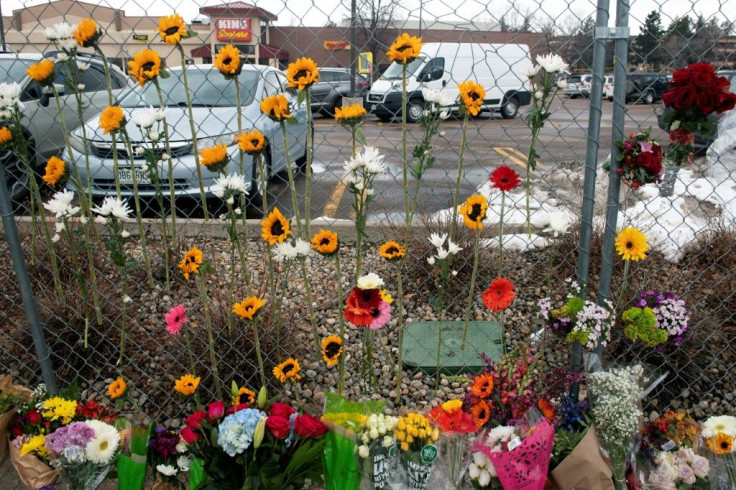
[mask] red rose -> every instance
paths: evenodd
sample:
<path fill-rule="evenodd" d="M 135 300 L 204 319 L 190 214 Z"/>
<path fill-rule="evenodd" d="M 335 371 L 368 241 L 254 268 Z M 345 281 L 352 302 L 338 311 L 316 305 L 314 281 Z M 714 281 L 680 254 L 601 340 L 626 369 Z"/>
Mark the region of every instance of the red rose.
<path fill-rule="evenodd" d="M 224 414 L 225 408 L 224 402 L 220 400 L 221 401 L 216 401 L 211 403 L 207 405 L 207 412 L 208 410 L 207 417 L 209 422 L 214 422 L 221 418 Z"/>
<path fill-rule="evenodd" d="M 673 107 L 678 110 L 684 110 L 689 108 L 695 105 L 697 93 L 692 86 L 685 86 L 679 88 L 674 102 Z"/>
<path fill-rule="evenodd" d="M 736 105 L 736 94 L 726 91 L 721 91 L 718 95 L 718 100 L 716 110 L 719 114 L 729 110 L 733 109 Z"/>
<path fill-rule="evenodd" d="M 198 441 L 202 436 L 197 432 L 189 427 L 186 427 L 181 430 L 181 436 L 187 444 L 191 445 Z"/>
<path fill-rule="evenodd" d="M 226 415 L 229 415 L 247 408 L 250 406 L 246 403 L 243 403 L 238 405 L 229 407 L 226 412 Z"/>
<path fill-rule="evenodd" d="M 679 129 L 675 130 L 670 130 L 669 134 L 669 138 L 670 142 L 676 142 L 682 145 L 690 144 L 694 144 L 694 133 L 691 132 L 684 129 Z"/>
<path fill-rule="evenodd" d="M 717 106 L 717 95 L 710 92 L 710 91 L 705 90 L 697 92 L 696 104 L 698 109 L 702 114 L 707 116 L 715 110 Z"/>
<path fill-rule="evenodd" d="M 270 416 L 282 417 L 288 419 L 296 411 L 292 407 L 286 404 L 276 402 L 272 404 L 269 409 L 268 414 Z"/>
<path fill-rule="evenodd" d="M 687 84 L 690 79 L 691 72 L 688 67 L 674 71 L 672 75 L 672 84 L 680 86 Z"/>
<path fill-rule="evenodd" d="M 191 429 L 196 430 L 201 428 L 204 420 L 207 415 L 208 414 L 201 409 L 188 417 L 184 419 L 186 426 Z"/>
<path fill-rule="evenodd" d="M 41 421 L 41 416 L 37 409 L 32 409 L 28 411 L 27 416 L 29 420 L 29 424 L 30 423 L 34 425 L 39 424 Z"/>
<path fill-rule="evenodd" d="M 290 427 L 291 425 L 287 417 L 277 416 L 273 416 L 269 416 L 266 420 L 266 427 L 270 434 L 274 436 L 275 438 L 280 439 L 286 438 L 290 432 Z"/>
<path fill-rule="evenodd" d="M 663 92 L 662 93 L 662 101 L 665 107 L 673 107 L 678 94 L 679 88 L 672 88 L 668 90 Z"/>
<path fill-rule="evenodd" d="M 697 88 L 704 89 L 710 87 L 715 77 L 715 71 L 712 65 L 705 63 L 696 63 L 689 66 L 690 72 L 690 77 L 689 81 Z"/>
<path fill-rule="evenodd" d="M 650 152 L 646 152 L 640 154 L 637 158 L 637 165 L 645 170 L 650 174 L 657 175 L 662 171 L 661 157 L 658 156 Z"/>
<path fill-rule="evenodd" d="M 304 414 L 297 417 L 294 423 L 294 430 L 298 436 L 308 438 L 319 438 L 327 432 L 327 427 L 317 418 L 306 414 Z"/>
<path fill-rule="evenodd" d="M 18 425 L 17 424 L 12 427 L 11 431 L 14 437 L 19 437 L 23 435 L 23 433 L 22 428 Z"/>

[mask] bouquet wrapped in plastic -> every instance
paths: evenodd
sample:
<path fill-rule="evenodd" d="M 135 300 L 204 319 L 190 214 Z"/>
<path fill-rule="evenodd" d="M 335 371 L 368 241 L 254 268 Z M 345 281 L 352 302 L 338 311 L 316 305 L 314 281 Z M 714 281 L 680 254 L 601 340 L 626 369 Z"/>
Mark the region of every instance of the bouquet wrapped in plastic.
<path fill-rule="evenodd" d="M 23 402 L 29 401 L 32 393 L 30 389 L 12 383 L 12 379 L 10 375 L 0 377 L 0 463 L 2 463 L 8 454 L 8 429 L 15 416 L 17 407 Z"/>
<path fill-rule="evenodd" d="M 186 443 L 181 438 L 179 432 L 168 430 L 163 427 L 156 427 L 150 435 L 148 442 L 148 459 L 156 475 L 156 483 L 153 490 L 173 490 L 182 488 L 179 478 L 179 474 L 188 471 L 191 464 L 191 460 Z"/>
<path fill-rule="evenodd" d="M 736 438 L 736 417 L 726 415 L 710 417 L 703 422 L 701 435 L 704 439 L 709 453 L 711 465 L 710 480 L 712 489 L 719 490 L 732 489 L 736 488 L 736 446 L 734 446 L 734 438 Z"/>
<path fill-rule="evenodd" d="M 358 463 L 364 478 L 373 489 L 389 489 L 392 476 L 395 472 L 396 441 L 394 433 L 398 419 L 397 417 L 372 414 L 364 420 L 356 434 Z"/>
<path fill-rule="evenodd" d="M 454 489 L 459 488 L 467 465 L 472 434 L 473 436 L 478 428 L 472 414 L 464 410 L 462 400 L 451 400 L 433 408 L 430 412 L 428 417 L 431 421 L 440 431 L 440 437 L 438 444 L 443 455 L 441 462 L 442 473 L 441 477 L 443 482 Z"/>
<path fill-rule="evenodd" d="M 434 443 L 439 439 L 439 429 L 433 428 L 430 422 L 423 414 L 410 411 L 407 415 L 400 417 L 396 425 L 395 435 L 400 451 L 400 462 L 405 473 L 406 483 L 406 488 L 420 490 L 426 487 L 434 464 L 439 454 L 438 450 Z"/>

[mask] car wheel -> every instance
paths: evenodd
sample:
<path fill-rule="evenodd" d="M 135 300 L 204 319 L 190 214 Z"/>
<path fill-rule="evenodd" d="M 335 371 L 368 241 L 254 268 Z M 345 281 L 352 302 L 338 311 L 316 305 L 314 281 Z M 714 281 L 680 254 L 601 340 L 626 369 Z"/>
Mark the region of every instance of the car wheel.
<path fill-rule="evenodd" d="M 501 114 L 504 119 L 511 119 L 515 118 L 518 113 L 518 102 L 514 97 L 507 99 L 503 105 L 500 110 Z"/>
<path fill-rule="evenodd" d="M 575 99 L 577 98 L 579 94 L 572 94 L 568 96 L 570 97 L 568 98 Z"/>
<path fill-rule="evenodd" d="M 258 164 L 254 159 L 254 161 L 250 191 L 247 197 L 247 203 L 249 208 L 257 212 L 262 212 L 263 198 L 263 193 L 268 194 L 270 167 L 271 169 L 271 157 L 270 148 L 266 147 L 262 153 L 264 160 L 263 164 L 266 172 L 265 185 L 265 189 L 262 187 L 260 178 Z"/>
<path fill-rule="evenodd" d="M 28 170 L 25 164 L 12 151 L 6 151 L 0 157 L 0 163 L 5 167 L 6 184 L 10 198 L 13 203 L 20 203 L 29 193 L 29 179 Z"/>
<path fill-rule="evenodd" d="M 392 120 L 392 116 L 388 115 L 377 115 L 378 119 L 382 122 L 389 122 Z"/>
<path fill-rule="evenodd" d="M 424 108 L 420 102 L 416 100 L 408 101 L 407 108 L 407 122 L 413 123 L 417 123 L 421 118 L 423 114 Z"/>
<path fill-rule="evenodd" d="M 650 105 L 654 103 L 655 97 L 653 92 L 649 91 L 647 91 L 644 95 L 643 99 L 644 103 L 648 104 Z"/>
<path fill-rule="evenodd" d="M 335 101 L 334 105 L 326 109 L 325 112 L 329 117 L 334 117 L 336 107 L 337 108 L 342 108 L 343 99 L 342 96 L 338 96 L 335 100 Z"/>

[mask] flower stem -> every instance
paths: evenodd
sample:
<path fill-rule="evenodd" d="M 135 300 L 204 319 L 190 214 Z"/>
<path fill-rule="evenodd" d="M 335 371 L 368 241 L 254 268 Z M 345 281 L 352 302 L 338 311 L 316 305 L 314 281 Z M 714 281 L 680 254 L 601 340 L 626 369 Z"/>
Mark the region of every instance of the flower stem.
<path fill-rule="evenodd" d="M 464 156 L 467 143 L 467 129 L 469 118 L 469 114 L 466 112 L 463 119 L 461 133 L 461 142 L 456 181 L 453 197 L 453 205 L 450 235 L 450 240 L 454 242 L 457 230 L 457 221 L 459 198 L 461 183 L 463 167 Z"/>
<path fill-rule="evenodd" d="M 290 153 L 288 147 L 288 140 L 285 122 L 281 119 L 280 124 L 282 132 L 282 136 L 286 161 L 286 166 L 289 183 L 291 194 L 293 210 L 297 228 L 298 237 L 303 238 L 302 230 L 302 226 L 298 203 L 297 189 L 295 184 Z"/>
<path fill-rule="evenodd" d="M 469 322 L 470 311 L 475 297 L 475 284 L 477 276 L 479 257 L 479 241 L 481 228 L 477 228 L 474 239 L 474 251 L 473 268 L 471 276 L 471 281 L 469 291 L 464 317 L 463 333 L 462 335 L 460 349 L 464 351 Z"/>
<path fill-rule="evenodd" d="M 499 276 L 503 276 L 504 259 L 503 242 L 503 224 L 504 214 L 505 196 L 505 192 L 501 192 L 501 202 L 499 224 Z"/>
<path fill-rule="evenodd" d="M 402 153 L 402 167 L 403 189 L 405 216 L 407 230 L 411 230 L 411 219 L 409 203 L 408 186 L 408 167 L 407 144 L 407 92 L 406 87 L 407 83 L 407 68 L 406 64 L 402 64 L 402 112 L 401 129 Z M 407 236 L 410 234 L 407 231 Z"/>
<path fill-rule="evenodd" d="M 531 215 L 530 206 L 530 173 L 536 165 L 535 146 L 538 132 L 540 128 L 532 127 L 532 133 L 529 154 L 526 169 L 526 203 L 527 225 L 527 233 L 529 240 L 531 237 L 531 224 L 530 219 Z"/>
<path fill-rule="evenodd" d="M 313 116 L 311 108 L 311 92 L 308 86 L 305 89 L 306 112 L 307 124 L 306 146 L 305 179 L 306 179 L 305 188 L 304 218 L 305 222 L 305 239 L 311 237 L 310 230 L 311 193 L 312 169 L 313 154 L 312 147 L 314 139 L 313 132 L 314 128 L 313 123 Z"/>
<path fill-rule="evenodd" d="M 621 304 L 627 285 L 628 278 L 629 272 L 630 260 L 626 260 L 624 266 L 624 270 L 621 288 L 616 304 L 616 308 L 615 308 L 614 312 L 618 310 Z"/>
<path fill-rule="evenodd" d="M 258 362 L 260 378 L 261 382 L 261 386 L 266 386 L 266 380 L 265 371 L 262 353 L 259 337 L 259 333 L 257 321 L 257 318 L 254 318 L 252 323 L 253 329 L 254 339 L 256 350 L 257 362 Z"/>
<path fill-rule="evenodd" d="M 344 346 L 345 329 L 344 316 L 342 310 L 344 307 L 344 296 L 342 284 L 342 275 L 339 250 L 335 253 L 338 299 L 339 332 L 342 343 Z M 339 396 L 343 396 L 344 391 L 345 373 L 345 352 L 338 358 L 338 392 Z"/>
<path fill-rule="evenodd" d="M 316 325 L 316 321 L 311 289 L 311 285 L 307 268 L 306 257 L 300 257 L 302 276 L 305 287 L 305 293 L 310 319 L 310 324 L 315 343 L 316 353 L 321 352 L 321 345 L 319 336 Z"/>
<path fill-rule="evenodd" d="M 216 387 L 218 399 L 222 399 L 222 392 L 215 353 L 214 339 L 211 321 L 211 318 L 207 292 L 205 286 L 204 279 L 201 274 L 197 274 L 197 281 L 202 301 L 208 338 L 210 360 L 212 372 Z"/>
<path fill-rule="evenodd" d="M 442 325 L 445 319 L 445 296 L 448 283 L 448 279 L 447 274 L 449 265 L 446 261 L 442 261 L 441 268 L 441 274 L 438 307 L 439 305 L 439 314 L 440 318 L 438 328 L 438 344 L 436 354 L 436 366 L 435 389 L 436 391 L 438 389 L 439 385 L 441 369 L 441 357 L 442 335 Z"/>
<path fill-rule="evenodd" d="M 178 245 L 176 221 L 176 197 L 174 185 L 173 163 L 171 153 L 169 130 L 166 118 L 162 120 L 163 124 L 165 145 L 167 157 L 169 190 L 170 198 L 170 209 L 172 224 L 171 240 L 171 245 L 174 251 L 178 251 Z M 164 110 L 166 106 L 160 86 L 158 78 L 154 78 L 154 82 L 158 97 L 160 110 Z M 163 208 L 161 212 L 165 214 Z"/>
<path fill-rule="evenodd" d="M 122 285 L 123 293 L 122 310 L 120 332 L 120 339 L 119 356 L 117 364 L 122 365 L 125 347 L 125 335 L 127 320 L 127 304 L 126 300 L 128 296 L 128 274 L 127 265 L 122 265 Z"/>
<path fill-rule="evenodd" d="M 399 406 L 401 393 L 401 382 L 403 378 L 403 337 L 404 331 L 403 308 L 403 288 L 402 273 L 401 269 L 402 263 L 400 262 L 397 266 L 397 285 L 398 315 L 397 325 L 398 329 L 398 356 L 396 368 L 396 384 L 395 405 Z"/>

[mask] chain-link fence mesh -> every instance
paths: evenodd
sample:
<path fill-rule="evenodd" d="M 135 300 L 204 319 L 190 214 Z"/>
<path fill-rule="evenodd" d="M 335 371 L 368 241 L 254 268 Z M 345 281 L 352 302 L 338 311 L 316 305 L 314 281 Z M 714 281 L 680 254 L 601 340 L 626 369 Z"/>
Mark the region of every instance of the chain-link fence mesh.
<path fill-rule="evenodd" d="M 405 214 L 400 115 L 387 110 L 386 91 L 400 94 L 400 82 L 380 77 L 390 68 L 385 51 L 400 32 L 421 36 L 425 43 L 485 43 L 528 46 L 527 61 L 552 51 L 571 64 L 567 87 L 552 101 L 549 120 L 535 142 L 539 165 L 532 174 L 531 236 L 526 233 L 524 194 L 509 194 L 505 204 L 505 267 L 499 270 L 497 239 L 501 196 L 487 184 L 490 171 L 504 163 L 524 175 L 532 136 L 524 118 L 531 108 L 524 62 L 512 64 L 497 56 L 490 71 L 497 80 L 516 80 L 517 85 L 489 102 L 491 110 L 469 119 L 459 199 L 480 191 L 489 197 L 491 212 L 482 233 L 476 293 L 501 274 L 513 281 L 519 295 L 505 317 L 507 345 L 536 338 L 544 323 L 537 316 L 538 299 L 564 297 L 563 279 L 575 276 L 578 248 L 592 76 L 595 7 L 590 3 L 510 3 L 503 6 L 467 1 L 451 5 L 441 2 L 358 1 L 353 33 L 349 2 L 261 2 L 200 5 L 196 1 L 149 6 L 134 2 L 92 4 L 62 0 L 3 4 L 5 53 L 0 55 L 4 78 L 23 83 L 23 121 L 39 166 L 64 151 L 64 135 L 53 95 L 23 77 L 27 67 L 56 48 L 45 39 L 44 29 L 64 20 L 76 25 L 83 17 L 93 17 L 104 31 L 99 48 L 113 64 L 112 87 L 116 96 L 135 86 L 125 73 L 134 54 L 145 48 L 156 50 L 174 75 L 163 83 L 173 141 L 186 142 L 188 123 L 185 95 L 175 69 L 182 61 L 179 51 L 162 43 L 155 31 L 159 17 L 179 11 L 198 35 L 182 42 L 183 54 L 200 91 L 191 90 L 200 147 L 225 142 L 235 156 L 236 113 L 232 90 L 209 65 L 221 46 L 232 40 L 249 62 L 284 69 L 303 55 L 315 59 L 323 78 L 313 89 L 314 131 L 310 216 L 323 218 L 310 228 L 333 227 L 341 232 L 342 287 L 347 293 L 355 283 L 354 209 L 344 162 L 350 158 L 350 130 L 335 123 L 333 114 L 351 94 L 361 98 L 370 111 L 361 127 L 366 141 L 384 155 L 387 171 L 376 178 L 363 272 L 377 272 L 397 299 L 396 267 L 379 256 L 378 245 L 387 239 L 403 239 Z M 244 256 L 251 289 L 219 215 L 226 209 L 218 198 L 208 199 L 209 220 L 204 220 L 197 183 L 182 177 L 174 182 L 179 245 L 165 264 L 159 207 L 152 195 L 153 184 L 140 180 L 141 208 L 146 224 L 153 286 L 142 265 L 130 271 L 123 362 L 119 363 L 123 298 L 120 269 L 111 262 L 102 228 L 88 242 L 78 221 L 49 251 L 39 227 L 32 226 L 24 163 L 11 151 L 2 156 L 21 225 L 25 257 L 55 371 L 62 386 L 77 383 L 83 399 L 104 400 L 108 382 L 122 374 L 133 388 L 126 410 L 137 407 L 166 425 L 178 426 L 195 405 L 173 391 L 174 379 L 192 370 L 184 337 L 167 334 L 163 317 L 176 303 L 187 306 L 196 374 L 201 375 L 201 399 L 217 397 L 211 372 L 203 299 L 193 280 L 184 280 L 175 265 L 192 245 L 201 248 L 215 272 L 204 276 L 220 379 L 227 390 L 231 381 L 255 389 L 260 385 L 252 326 L 231 314 L 232 304 L 254 291 L 266 294 L 269 279 L 266 250 L 257 221 L 250 222 Z M 705 154 L 713 139 L 706 138 L 691 167 L 681 170 L 674 198 L 661 199 L 656 188 L 622 192 L 619 225 L 632 223 L 648 235 L 654 249 L 646 260 L 633 266 L 618 311 L 633 303 L 638 291 L 673 291 L 685 299 L 692 312 L 689 336 L 681 346 L 667 350 L 643 348 L 617 333 L 605 357 L 622 362 L 645 360 L 670 374 L 650 400 L 652 408 L 691 408 L 697 414 L 733 412 L 736 298 L 734 236 L 733 141 Z M 601 263 L 602 230 L 608 175 L 599 168 L 612 150 L 613 106 L 625 103 L 624 133 L 652 128 L 652 136 L 666 147 L 669 133 L 659 126 L 661 94 L 673 70 L 696 61 L 709 62 L 735 83 L 732 5 L 669 1 L 662 3 L 632 2 L 627 80 L 614 80 L 612 42 L 607 45 L 602 99 L 589 294 L 593 298 Z M 427 239 L 432 232 L 445 232 L 461 151 L 463 116 L 452 113 L 430 144 L 434 162 L 419 186 L 414 233 L 402 273 L 406 324 L 437 320 L 438 276 L 426 259 L 437 252 Z M 282 389 L 271 377 L 272 367 L 290 355 L 301 361 L 302 379 L 298 396 L 318 406 L 337 383 L 337 371 L 326 367 L 314 343 L 300 266 L 276 265 L 280 296 L 269 300 L 259 323 L 266 375 L 272 389 Z M 352 397 L 380 397 L 422 407 L 435 398 L 458 397 L 464 390 L 460 380 L 444 373 L 437 388 L 430 361 L 427 372 L 407 365 L 397 387 L 394 372 L 398 350 L 397 301 L 391 320 L 376 336 L 377 386 L 367 386 L 360 372 L 362 330 L 348 326 L 345 347 L 347 370 L 346 394 Z M 243 70 L 243 130 L 260 127 L 268 140 L 268 202 L 294 217 L 287 172 L 277 169 L 285 157 L 279 126 L 259 114 L 258 101 L 286 84 L 281 74 Z M 40 372 L 18 286 L 8 266 L 2 269 L 0 355 L 4 369 L 29 386 L 40 382 Z M 89 69 L 78 73 L 94 171 L 89 174 L 96 203 L 117 189 L 108 144 L 98 131 L 98 113 L 107 106 L 106 82 L 100 57 L 88 56 Z M 319 339 L 338 332 L 342 306 L 337 303 L 335 259 L 312 255 L 307 262 Z M 473 233 L 460 230 L 457 241 L 463 249 L 453 261 L 446 303 L 446 319 L 463 321 L 473 265 Z M 445 58 L 440 77 L 421 84 L 443 90 L 465 80 L 456 60 Z M 65 127 L 70 132 L 81 124 L 68 86 L 61 95 Z M 289 128 L 294 160 L 306 153 L 303 104 L 300 124 Z M 568 364 L 569 345 L 548 337 L 547 362 Z M 96 315 L 91 291 L 81 291 L 77 270 L 88 279 L 95 270 L 101 311 Z M 437 349 L 430 336 L 408 329 L 405 342 L 430 353 Z M 475 295 L 470 311 L 472 320 L 497 320 Z M 194 160 L 192 144 L 180 144 L 173 160 L 183 168 Z M 619 299 L 624 263 L 614 259 L 612 298 Z M 408 154 L 422 139 L 421 124 L 408 124 Z M 549 225 L 562 214 L 574 222 L 569 231 L 560 235 Z M 307 179 L 304 170 L 294 176 L 302 214 Z M 50 255 L 54 253 L 60 273 L 62 295 L 54 286 Z M 479 353 L 498 346 L 489 333 L 473 349 Z M 124 195 L 131 195 L 131 171 L 117 176 Z M 125 249 L 140 265 L 144 262 L 137 239 Z M 625 84 L 626 100 L 610 102 L 615 84 Z M 131 168 L 125 146 L 119 152 L 122 172 Z M 124 226 L 135 238 L 138 227 L 133 219 Z M 261 218 L 257 208 L 250 207 L 248 217 Z M 83 155 L 77 154 L 77 165 L 85 170 Z M 351 82 L 351 66 L 360 72 Z M 255 183 L 255 170 L 244 174 Z M 419 91 L 409 101 L 421 103 Z M 43 187 L 44 200 L 54 191 Z"/>

